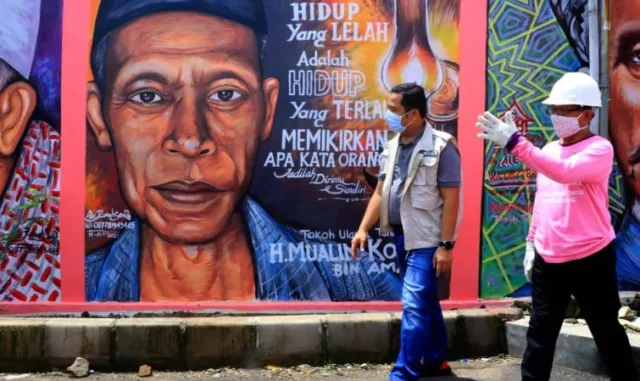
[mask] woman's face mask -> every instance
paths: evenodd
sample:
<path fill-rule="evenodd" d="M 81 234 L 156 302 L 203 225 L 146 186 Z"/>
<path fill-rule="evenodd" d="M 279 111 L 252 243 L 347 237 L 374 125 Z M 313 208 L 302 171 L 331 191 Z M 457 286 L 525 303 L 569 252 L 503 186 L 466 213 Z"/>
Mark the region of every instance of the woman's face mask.
<path fill-rule="evenodd" d="M 551 119 L 556 135 L 561 138 L 567 138 L 574 135 L 582 130 L 587 128 L 589 126 L 581 127 L 578 120 L 579 116 L 575 117 L 565 116 L 552 114 Z"/>
<path fill-rule="evenodd" d="M 408 114 L 408 112 L 403 115 L 399 115 L 394 113 L 387 109 L 385 117 L 385 120 L 391 131 L 395 133 L 403 133 L 407 127 L 402 125 L 402 118 Z"/>

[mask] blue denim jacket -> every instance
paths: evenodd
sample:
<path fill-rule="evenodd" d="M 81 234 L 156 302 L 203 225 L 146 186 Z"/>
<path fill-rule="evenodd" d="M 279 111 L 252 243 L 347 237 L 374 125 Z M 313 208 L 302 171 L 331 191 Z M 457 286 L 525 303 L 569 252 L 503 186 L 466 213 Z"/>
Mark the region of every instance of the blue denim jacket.
<path fill-rule="evenodd" d="M 299 233 L 278 223 L 255 201 L 249 198 L 245 198 L 242 209 L 250 240 L 254 261 L 256 288 L 256 300 L 293 301 L 299 300 L 318 301 L 359 301 L 378 300 L 391 301 L 400 300 L 402 285 L 399 276 L 390 272 L 367 272 L 374 261 L 371 256 L 365 255 L 360 259 L 361 271 L 350 275 L 335 276 L 332 267 L 333 263 L 324 261 L 302 261 L 298 258 L 284 263 L 271 263 L 270 258 L 271 244 L 319 243 L 305 240 Z M 133 229 L 123 230 L 120 236 L 110 244 L 88 255 L 85 262 L 86 296 L 87 301 L 105 301 L 134 302 L 140 300 L 140 253 L 141 221 L 135 220 Z"/>
<path fill-rule="evenodd" d="M 634 217 L 629 210 L 623 218 L 623 221 L 616 238 L 615 247 L 617 259 L 617 272 L 619 287 L 622 290 L 640 290 L 640 223 Z"/>

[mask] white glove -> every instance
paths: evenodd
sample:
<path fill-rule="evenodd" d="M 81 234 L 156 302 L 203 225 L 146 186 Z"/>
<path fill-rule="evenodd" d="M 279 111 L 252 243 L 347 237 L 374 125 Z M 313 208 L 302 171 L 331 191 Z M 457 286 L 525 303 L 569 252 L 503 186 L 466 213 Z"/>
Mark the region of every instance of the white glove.
<path fill-rule="evenodd" d="M 479 116 L 476 126 L 485 132 L 478 134 L 478 138 L 488 140 L 496 144 L 501 147 L 505 147 L 510 137 L 518 131 L 513 120 L 513 116 L 511 112 L 507 112 L 504 118 L 505 122 L 502 121 L 489 112 L 485 112 L 484 115 Z"/>
<path fill-rule="evenodd" d="M 531 283 L 532 277 L 532 273 L 535 256 L 535 250 L 533 242 L 526 241 L 525 257 L 523 263 L 525 274 L 527 279 L 529 283 Z"/>

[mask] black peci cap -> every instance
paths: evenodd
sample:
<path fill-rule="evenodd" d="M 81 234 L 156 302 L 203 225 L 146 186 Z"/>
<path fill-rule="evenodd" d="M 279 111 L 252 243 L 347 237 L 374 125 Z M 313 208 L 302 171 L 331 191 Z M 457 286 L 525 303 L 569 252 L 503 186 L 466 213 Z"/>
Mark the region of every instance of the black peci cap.
<path fill-rule="evenodd" d="M 110 32 L 138 18 L 155 13 L 173 11 L 189 11 L 212 15 L 240 23 L 253 30 L 260 41 L 267 35 L 267 24 L 264 9 L 263 0 L 101 0 L 96 19 L 92 47 L 92 52 L 104 37 Z"/>

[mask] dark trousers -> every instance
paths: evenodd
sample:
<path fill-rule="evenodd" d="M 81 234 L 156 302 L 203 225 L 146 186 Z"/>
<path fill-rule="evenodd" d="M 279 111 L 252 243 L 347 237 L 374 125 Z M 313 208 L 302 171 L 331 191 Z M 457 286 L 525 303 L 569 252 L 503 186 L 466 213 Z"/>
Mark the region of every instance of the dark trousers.
<path fill-rule="evenodd" d="M 612 243 L 603 250 L 585 259 L 559 264 L 547 263 L 536 253 L 532 275 L 532 299 L 533 307 L 527 337 L 527 346 L 522 365 L 522 381 L 548 381 L 551 373 L 556 343 L 571 296 L 574 296 L 594 338 L 600 354 L 608 369 L 613 381 L 637 381 L 629 340 L 625 331 L 618 321 L 618 311 L 621 307 L 617 288 L 616 271 L 616 258 Z"/>

